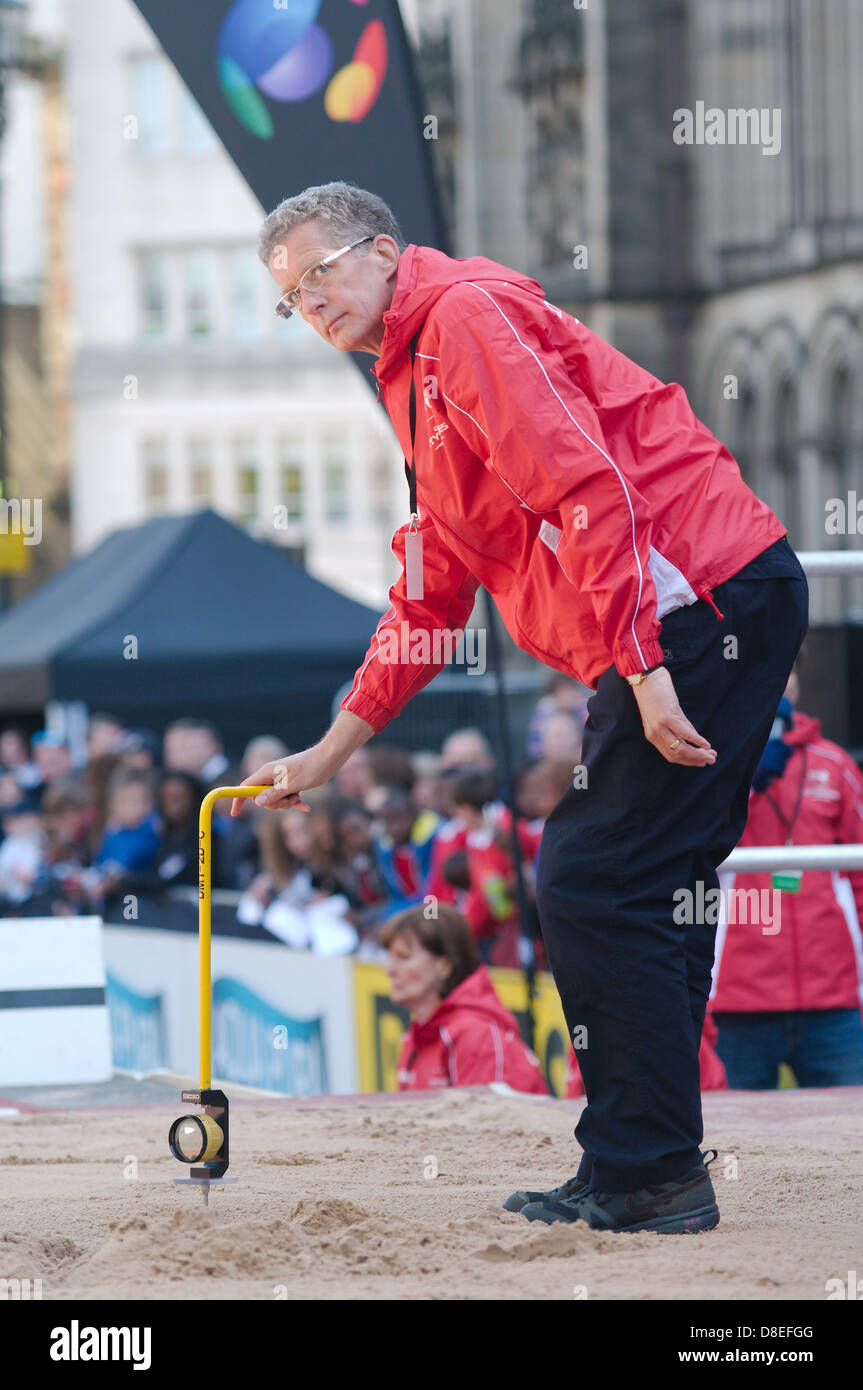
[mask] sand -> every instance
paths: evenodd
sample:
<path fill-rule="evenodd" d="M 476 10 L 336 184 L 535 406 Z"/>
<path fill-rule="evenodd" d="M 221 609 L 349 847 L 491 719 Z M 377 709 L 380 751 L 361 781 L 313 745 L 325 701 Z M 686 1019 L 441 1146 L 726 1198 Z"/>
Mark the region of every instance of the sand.
<path fill-rule="evenodd" d="M 0 1278 L 42 1279 L 42 1299 L 574 1299 L 826 1299 L 825 1282 L 862 1267 L 861 1258 L 863 1088 L 705 1095 L 705 1143 L 721 1150 L 712 1170 L 722 1217 L 717 1230 L 697 1236 L 594 1233 L 582 1224 L 544 1227 L 503 1211 L 499 1203 L 516 1186 L 549 1187 L 575 1171 L 573 1129 L 581 1104 L 470 1090 L 412 1096 L 309 1101 L 239 1100 L 232 1102 L 232 1186 L 211 1194 L 208 1210 L 199 1192 L 171 1182 L 185 1170 L 167 1153 L 167 1125 L 182 1109 L 174 1087 L 165 1087 L 165 1100 L 111 1110 L 34 1110 L 0 1117 Z"/>

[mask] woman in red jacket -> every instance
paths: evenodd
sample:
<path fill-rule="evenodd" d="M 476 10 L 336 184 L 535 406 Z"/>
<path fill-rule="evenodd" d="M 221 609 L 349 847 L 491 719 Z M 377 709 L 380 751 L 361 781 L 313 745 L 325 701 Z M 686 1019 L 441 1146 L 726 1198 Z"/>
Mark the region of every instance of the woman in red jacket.
<path fill-rule="evenodd" d="M 380 940 L 388 951 L 392 1001 L 408 1009 L 412 1021 L 404 1039 L 398 1073 L 399 1090 L 505 1083 L 515 1090 L 549 1095 L 538 1060 L 522 1040 L 515 1017 L 499 1002 L 486 968 L 480 964 L 475 938 L 466 919 L 450 905 L 438 904 L 436 918 L 425 918 L 423 907 L 409 908 L 389 920 L 380 931 Z"/>
<path fill-rule="evenodd" d="M 723 873 L 712 1003 L 719 1031 L 718 1048 L 732 1089 L 776 1089 L 780 1064 L 789 1064 L 800 1087 L 863 1085 L 863 933 L 863 871 L 806 870 L 800 873 Z M 741 846 L 854 844 L 863 841 L 863 776 L 850 754 L 821 735 L 819 721 L 794 709 L 787 697 L 781 701 L 773 732 L 755 775 Z"/>

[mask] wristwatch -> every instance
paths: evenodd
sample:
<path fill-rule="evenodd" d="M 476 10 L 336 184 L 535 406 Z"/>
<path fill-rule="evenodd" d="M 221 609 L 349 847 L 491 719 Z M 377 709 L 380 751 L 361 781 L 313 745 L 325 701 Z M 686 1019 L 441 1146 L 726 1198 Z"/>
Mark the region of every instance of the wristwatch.
<path fill-rule="evenodd" d="M 664 663 L 659 663 L 648 670 L 637 673 L 633 675 L 629 675 L 625 677 L 628 683 L 633 687 L 641 684 L 647 675 L 659 668 Z"/>

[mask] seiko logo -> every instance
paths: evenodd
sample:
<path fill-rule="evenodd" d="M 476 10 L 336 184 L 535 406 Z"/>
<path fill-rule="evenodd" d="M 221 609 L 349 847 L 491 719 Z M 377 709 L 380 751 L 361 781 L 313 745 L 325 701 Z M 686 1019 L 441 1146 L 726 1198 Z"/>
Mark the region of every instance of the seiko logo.
<path fill-rule="evenodd" d="M 449 427 L 444 420 L 435 426 L 429 437 L 429 444 L 432 449 L 436 449 L 442 446 L 443 442 L 442 435 Z"/>

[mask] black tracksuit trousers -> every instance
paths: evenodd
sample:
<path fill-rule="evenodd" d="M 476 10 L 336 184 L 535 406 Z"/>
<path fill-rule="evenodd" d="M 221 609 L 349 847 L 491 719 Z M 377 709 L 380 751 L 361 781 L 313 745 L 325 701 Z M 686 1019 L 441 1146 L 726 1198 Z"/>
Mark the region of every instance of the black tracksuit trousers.
<path fill-rule="evenodd" d="M 589 703 L 582 757 L 587 786 L 570 785 L 546 821 L 538 859 L 536 893 L 542 934 L 583 1077 L 587 1101 L 574 1134 L 583 1151 L 579 1175 L 600 1190 L 629 1191 L 674 1179 L 701 1162 L 702 1123 L 698 1052 L 710 987 L 716 927 L 710 920 L 680 926 L 677 889 L 718 888 L 716 868 L 736 845 L 745 827 L 750 786 L 809 620 L 806 577 L 785 537 L 713 591 L 722 619 L 704 599 L 675 610 L 662 620 L 660 641 L 682 710 L 718 754 L 713 766 L 693 767 L 669 763 L 645 738 L 634 691 L 613 666 L 603 674 Z"/>

